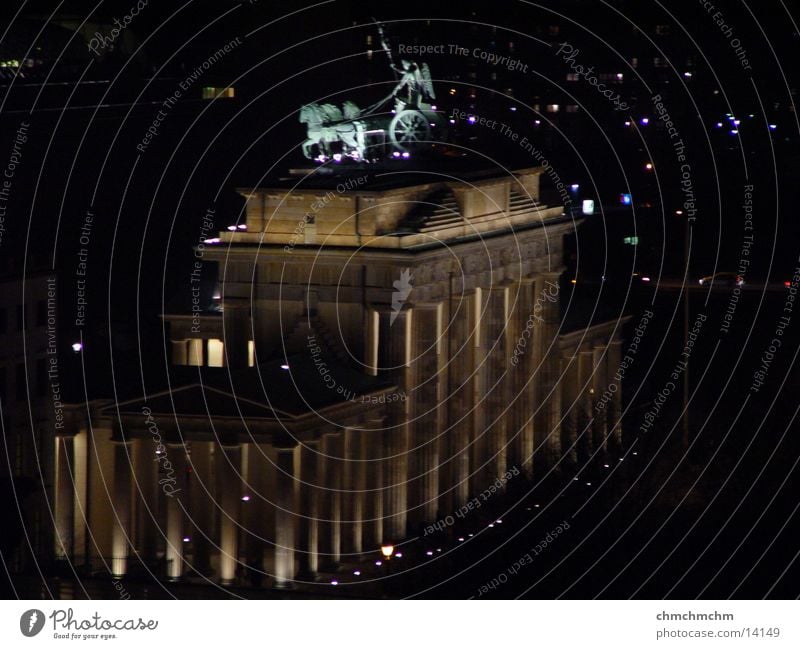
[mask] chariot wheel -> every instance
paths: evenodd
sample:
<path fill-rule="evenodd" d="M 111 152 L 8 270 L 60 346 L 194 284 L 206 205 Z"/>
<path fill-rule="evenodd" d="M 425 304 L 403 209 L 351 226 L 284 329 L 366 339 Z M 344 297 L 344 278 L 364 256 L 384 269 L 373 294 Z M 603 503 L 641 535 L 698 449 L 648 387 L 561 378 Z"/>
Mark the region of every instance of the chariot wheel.
<path fill-rule="evenodd" d="M 394 116 L 389 125 L 389 136 L 392 143 L 396 148 L 405 151 L 415 148 L 420 143 L 430 139 L 430 125 L 427 118 L 420 112 L 415 110 L 403 110 Z"/>

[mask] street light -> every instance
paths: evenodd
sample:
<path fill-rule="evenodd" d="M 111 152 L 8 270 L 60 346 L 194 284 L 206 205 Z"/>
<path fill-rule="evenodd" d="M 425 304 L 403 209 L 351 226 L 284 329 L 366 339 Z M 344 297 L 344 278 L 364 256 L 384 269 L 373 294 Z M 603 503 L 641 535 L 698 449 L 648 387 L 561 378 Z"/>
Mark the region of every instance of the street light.
<path fill-rule="evenodd" d="M 390 560 L 394 552 L 394 546 L 390 543 L 384 543 L 381 547 L 381 551 L 383 556 L 386 560 Z"/>

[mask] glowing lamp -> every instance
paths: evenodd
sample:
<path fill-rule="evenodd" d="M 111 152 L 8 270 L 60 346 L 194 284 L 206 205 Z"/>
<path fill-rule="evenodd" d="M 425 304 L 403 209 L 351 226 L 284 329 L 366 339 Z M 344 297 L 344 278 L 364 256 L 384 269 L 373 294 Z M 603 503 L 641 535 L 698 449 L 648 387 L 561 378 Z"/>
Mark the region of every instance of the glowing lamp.
<path fill-rule="evenodd" d="M 381 552 L 385 559 L 389 560 L 392 556 L 394 552 L 394 547 L 391 543 L 386 543 L 381 546 Z"/>

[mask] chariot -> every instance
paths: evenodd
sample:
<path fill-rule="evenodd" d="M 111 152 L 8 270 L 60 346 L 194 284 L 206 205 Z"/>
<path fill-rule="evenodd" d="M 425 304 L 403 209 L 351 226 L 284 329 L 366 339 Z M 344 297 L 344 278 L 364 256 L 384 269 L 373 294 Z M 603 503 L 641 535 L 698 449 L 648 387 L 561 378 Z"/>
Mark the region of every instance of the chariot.
<path fill-rule="evenodd" d="M 440 123 L 440 117 L 433 102 L 435 95 L 428 64 L 402 60 L 400 68 L 395 66 L 380 25 L 379 32 L 392 69 L 399 80 L 389 95 L 363 110 L 350 100 L 343 103 L 342 108 L 330 103 L 304 105 L 300 110 L 299 121 L 307 125 L 307 138 L 301 146 L 305 157 L 318 162 L 337 161 L 347 158 L 358 161 L 375 161 L 387 156 L 394 158 L 408 158 L 415 149 L 431 140 L 432 132 Z"/>

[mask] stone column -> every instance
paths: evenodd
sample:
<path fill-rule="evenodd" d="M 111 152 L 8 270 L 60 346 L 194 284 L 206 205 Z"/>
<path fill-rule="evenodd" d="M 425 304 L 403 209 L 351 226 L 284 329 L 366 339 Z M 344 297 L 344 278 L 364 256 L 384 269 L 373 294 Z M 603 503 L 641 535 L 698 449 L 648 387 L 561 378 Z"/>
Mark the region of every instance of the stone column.
<path fill-rule="evenodd" d="M 416 391 L 414 400 L 413 445 L 412 460 L 414 468 L 408 474 L 413 496 L 410 500 L 413 523 L 436 520 L 438 511 L 439 478 L 439 406 L 441 399 L 439 356 L 440 338 L 438 334 L 440 321 L 438 306 L 415 307 L 413 361 Z"/>
<path fill-rule="evenodd" d="M 131 483 L 133 456 L 133 443 L 114 442 L 113 492 L 113 505 L 114 519 L 112 523 L 112 576 L 119 578 L 127 574 L 127 562 L 129 551 L 129 546 L 132 541 L 131 536 L 131 500 L 132 492 Z"/>
<path fill-rule="evenodd" d="M 218 505 L 221 509 L 220 515 L 219 564 L 220 573 L 219 577 L 222 584 L 229 585 L 235 583 L 239 558 L 238 550 L 239 544 L 239 522 L 242 492 L 240 473 L 241 469 L 241 448 L 239 444 L 223 445 L 217 446 L 217 483 Z"/>
<path fill-rule="evenodd" d="M 533 341 L 534 327 L 538 313 L 534 313 L 534 280 L 530 278 L 520 278 L 510 291 L 509 301 L 512 305 L 509 317 L 507 352 L 507 364 L 509 376 L 509 413 L 508 422 L 509 452 L 508 461 L 511 466 L 516 466 L 530 477 L 532 473 L 532 462 L 534 449 L 533 408 L 533 376 L 536 369 Z"/>
<path fill-rule="evenodd" d="M 74 490 L 73 539 L 75 561 L 76 565 L 88 565 L 91 560 L 91 551 L 89 543 L 88 502 L 88 479 L 89 469 L 88 432 L 83 428 L 73 439 L 73 460 L 74 464 L 73 473 Z"/>
<path fill-rule="evenodd" d="M 537 461 L 544 467 L 552 466 L 561 456 L 560 422 L 560 397 L 556 384 L 560 362 L 560 352 L 557 347 L 557 335 L 560 322 L 560 291 L 559 278 L 562 270 L 544 272 L 535 276 L 535 304 L 539 305 L 540 316 L 535 327 L 535 345 L 539 369 L 536 378 L 536 413 L 534 425 L 536 435 Z"/>
<path fill-rule="evenodd" d="M 398 519 L 397 513 L 391 510 L 395 503 L 391 496 L 397 493 L 397 486 L 392 486 L 395 479 L 405 479 L 391 474 L 391 469 L 398 467 L 397 463 L 385 459 L 392 446 L 390 436 L 396 431 L 382 430 L 378 424 L 374 429 L 364 433 L 364 450 L 366 462 L 365 470 L 366 500 L 366 517 L 369 522 L 366 531 L 365 543 L 367 551 L 379 548 L 385 539 L 385 534 L 394 539 L 403 538 L 405 527 L 400 534 L 390 523 Z M 384 525 L 386 519 L 389 524 Z M 386 500 L 386 509 L 383 505 Z"/>
<path fill-rule="evenodd" d="M 316 577 L 319 570 L 319 517 L 325 513 L 320 511 L 320 503 L 323 499 L 324 492 L 320 487 L 318 467 L 320 457 L 319 450 L 319 442 L 315 440 L 300 443 L 300 511 L 299 576 L 304 580 L 312 580 Z"/>
<path fill-rule="evenodd" d="M 341 560 L 342 540 L 342 504 L 343 500 L 342 487 L 343 469 L 344 463 L 343 458 L 344 454 L 343 435 L 339 432 L 326 434 L 327 446 L 328 464 L 327 481 L 329 510 L 328 515 L 329 520 L 328 559 L 330 569 L 338 569 Z"/>
<path fill-rule="evenodd" d="M 620 369 L 620 364 L 622 360 L 622 340 L 612 340 L 609 345 L 607 357 L 607 375 L 609 379 L 609 390 L 613 390 L 610 402 L 606 404 L 606 411 L 607 424 L 611 429 L 610 440 L 613 450 L 618 451 L 622 449 L 623 441 L 622 418 L 622 387 Z"/>
<path fill-rule="evenodd" d="M 276 446 L 276 508 L 275 523 L 276 527 L 275 536 L 275 587 L 280 588 L 287 588 L 291 586 L 295 576 L 295 553 L 296 539 L 295 500 L 294 445 L 288 445 L 282 446 Z"/>
<path fill-rule="evenodd" d="M 412 426 L 410 422 L 416 397 L 411 366 L 412 352 L 412 327 L 415 312 L 407 304 L 397 313 L 388 307 L 382 307 L 379 311 L 379 369 L 395 380 L 399 392 L 404 398 L 390 404 L 387 409 L 389 415 L 388 432 L 391 444 L 384 456 L 392 458 L 383 464 L 387 472 L 384 479 L 390 487 L 386 497 L 389 516 L 385 533 L 393 538 L 402 539 L 407 535 L 409 498 L 408 489 L 410 440 Z M 368 443 L 372 447 L 378 434 L 368 433 Z M 378 497 L 384 492 L 374 492 L 374 498 Z M 383 515 L 383 507 L 381 503 L 381 518 Z"/>
<path fill-rule="evenodd" d="M 216 543 L 214 532 L 214 518 L 223 506 L 221 500 L 225 484 L 219 476 L 223 468 L 220 459 L 223 450 L 212 442 L 189 442 L 182 451 L 190 462 L 191 472 L 188 482 L 188 519 L 185 532 L 190 530 L 192 555 L 191 559 L 192 569 L 199 574 L 207 575 L 211 574 L 211 553 L 217 550 L 211 546 Z M 219 521 L 223 522 L 224 511 Z M 168 459 L 173 462 L 171 454 Z M 212 466 L 212 458 L 216 459 Z"/>
<path fill-rule="evenodd" d="M 578 411 L 581 406 L 579 381 L 579 357 L 566 352 L 562 359 L 562 402 L 564 411 L 563 438 L 563 451 L 568 462 L 574 464 L 578 463 Z"/>
<path fill-rule="evenodd" d="M 184 492 L 181 491 L 172 495 L 162 494 L 166 501 L 166 545 L 167 577 L 172 580 L 180 579 L 184 571 L 184 544 L 183 539 L 185 534 L 184 523 L 184 512 L 182 504 Z M 167 449 L 168 457 L 175 468 L 179 479 L 183 477 L 184 464 L 182 460 L 185 450 L 182 444 L 168 444 Z"/>
<path fill-rule="evenodd" d="M 447 374 L 449 384 L 446 397 L 448 414 L 446 439 L 449 441 L 445 457 L 450 459 L 445 488 L 450 490 L 443 509 L 446 514 L 456 510 L 469 499 L 470 446 L 473 430 L 473 411 L 474 329 L 474 295 L 468 294 L 453 299 L 450 306 L 450 326 L 447 336 L 451 348 L 446 352 L 450 363 Z"/>
<path fill-rule="evenodd" d="M 593 365 L 594 369 L 593 376 L 592 385 L 590 389 L 592 409 L 592 415 L 594 423 L 594 434 L 595 446 L 601 448 L 604 452 L 608 450 L 607 437 L 607 420 L 605 410 L 599 410 L 595 407 L 599 399 L 608 387 L 608 380 L 606 368 L 607 362 L 606 346 L 603 344 L 596 344 L 593 349 Z"/>
<path fill-rule="evenodd" d="M 592 396 L 589 392 L 592 388 L 593 360 L 593 350 L 582 350 L 578 352 L 579 360 L 579 389 L 577 421 L 578 421 L 579 450 L 579 459 L 583 462 L 591 455 L 594 449 L 592 434 Z"/>
<path fill-rule="evenodd" d="M 55 436 L 55 487 L 55 555 L 57 559 L 73 560 L 74 554 L 74 490 L 73 470 L 74 458 L 74 440 L 72 436 Z"/>
<path fill-rule="evenodd" d="M 363 550 L 364 490 L 364 468 L 363 453 L 364 431 L 347 428 L 344 433 L 345 458 L 344 465 L 344 501 L 343 506 L 345 553 L 361 554 Z"/>
<path fill-rule="evenodd" d="M 484 405 L 486 412 L 487 438 L 487 455 L 485 459 L 489 462 L 489 477 L 492 481 L 506 472 L 507 456 L 507 427 L 510 399 L 508 374 L 510 357 L 509 342 L 507 331 L 509 319 L 509 291 L 507 286 L 498 286 L 488 290 L 486 357 L 486 391 Z"/>
<path fill-rule="evenodd" d="M 489 301 L 487 292 L 479 287 L 475 289 L 473 305 L 474 312 L 473 361 L 472 402 L 474 406 L 472 417 L 473 436 L 470 457 L 471 472 L 470 477 L 470 495 L 474 496 L 482 492 L 493 480 L 489 479 L 490 470 L 487 461 L 488 445 L 486 424 L 488 420 L 486 415 L 487 407 L 487 330 Z"/>

